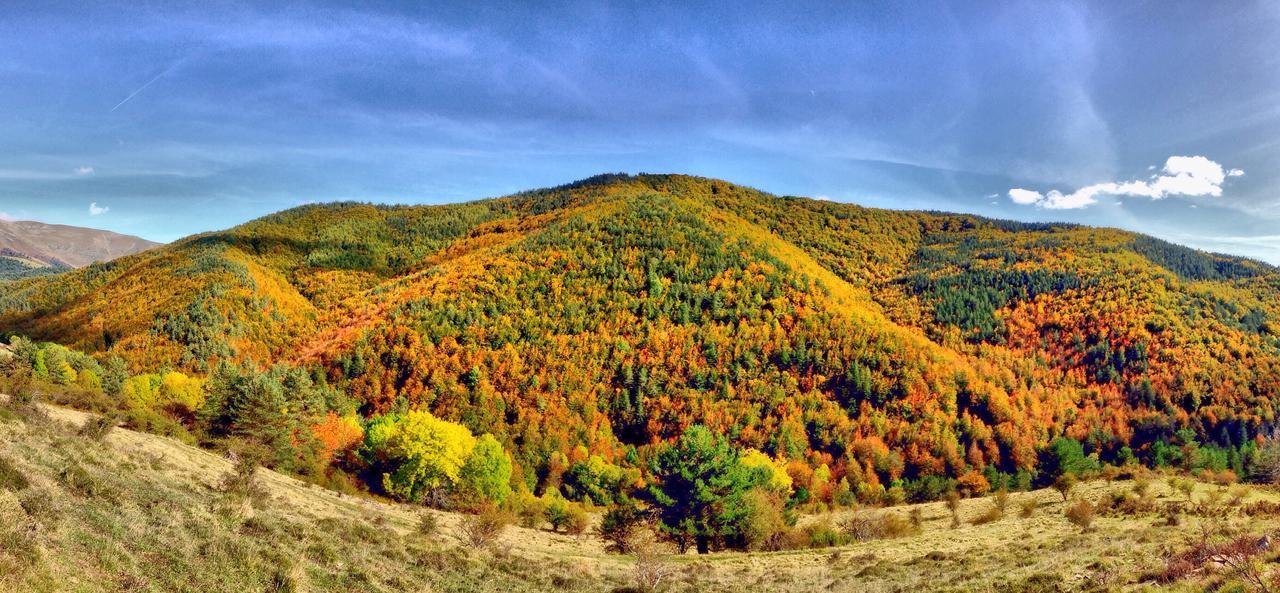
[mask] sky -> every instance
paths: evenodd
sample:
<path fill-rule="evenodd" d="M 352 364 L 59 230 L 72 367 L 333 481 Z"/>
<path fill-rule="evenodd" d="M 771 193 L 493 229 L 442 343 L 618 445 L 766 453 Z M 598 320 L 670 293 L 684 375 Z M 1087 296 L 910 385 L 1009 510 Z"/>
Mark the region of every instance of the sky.
<path fill-rule="evenodd" d="M 1280 2 L 1145 2 L 841 3 L 841 7 L 770 3 L 429 3 L 298 4 L 50 3 L 0 5 L 0 217 L 105 228 L 160 241 L 227 227 L 299 204 L 343 200 L 401 203 L 444 203 L 498 196 L 610 172 L 685 173 L 719 178 L 782 195 L 800 195 L 886 208 L 955 211 L 1028 221 L 1064 221 L 1131 229 L 1187 245 L 1280 262 Z"/>

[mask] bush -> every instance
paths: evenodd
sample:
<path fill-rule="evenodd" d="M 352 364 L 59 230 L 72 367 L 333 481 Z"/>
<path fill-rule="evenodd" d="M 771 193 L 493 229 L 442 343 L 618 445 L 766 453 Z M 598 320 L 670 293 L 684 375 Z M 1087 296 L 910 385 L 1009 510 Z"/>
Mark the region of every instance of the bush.
<path fill-rule="evenodd" d="M 429 539 L 434 539 L 439 533 L 439 519 L 432 513 L 424 510 L 420 515 L 415 531 L 416 535 Z"/>
<path fill-rule="evenodd" d="M 1065 513 L 1066 518 L 1073 524 L 1087 532 L 1091 530 L 1096 513 L 1094 506 L 1087 501 L 1080 500 L 1068 507 Z"/>
<path fill-rule="evenodd" d="M 67 466 L 60 471 L 57 477 L 59 482 L 74 494 L 86 498 L 101 498 L 111 500 L 114 496 L 114 491 L 104 482 L 91 474 L 79 465 L 73 464 Z"/>
<path fill-rule="evenodd" d="M 636 507 L 629 505 L 625 505 L 612 508 L 606 511 L 597 530 L 598 534 L 607 544 L 608 551 L 621 554 L 626 554 L 632 552 L 636 543 L 635 539 L 638 535 L 643 525 L 643 516 Z"/>
<path fill-rule="evenodd" d="M 526 492 L 519 496 L 508 499 L 509 507 L 513 510 L 521 527 L 531 529 L 540 528 L 546 520 L 547 505 L 543 500 Z"/>
<path fill-rule="evenodd" d="M 458 526 L 458 535 L 464 544 L 473 549 L 480 549 L 492 547 L 498 540 L 506 529 L 512 522 L 512 517 L 507 513 L 492 505 L 486 505 L 479 513 L 463 516 Z"/>
<path fill-rule="evenodd" d="M 852 541 L 865 541 L 903 537 L 917 534 L 919 531 L 912 521 L 896 513 L 888 512 L 874 513 L 856 512 L 842 524 L 843 530 Z"/>
<path fill-rule="evenodd" d="M 652 593 L 656 591 L 675 574 L 676 568 L 670 561 L 665 549 L 651 537 L 641 539 L 636 543 L 634 575 L 637 589 L 642 593 Z"/>
<path fill-rule="evenodd" d="M 1006 513 L 1009 501 L 1009 496 L 1007 490 L 1001 489 L 992 498 L 990 509 L 970 521 L 974 525 L 985 525 L 1003 519 Z"/>
<path fill-rule="evenodd" d="M 30 485 L 29 481 L 26 477 L 16 466 L 11 460 L 4 456 L 0 456 L 0 490 L 20 491 L 26 488 Z"/>
<path fill-rule="evenodd" d="M 789 528 L 783 494 L 756 489 L 746 495 L 749 510 L 743 521 L 742 531 L 747 549 L 776 551 L 784 546 L 784 539 Z"/>
<path fill-rule="evenodd" d="M 258 467 L 266 456 L 266 452 L 262 448 L 253 446 L 244 446 L 232 453 L 233 467 L 222 479 L 218 487 L 219 491 L 234 499 L 247 500 L 256 507 L 261 508 L 265 503 L 268 493 L 259 483 L 256 476 Z"/>
<path fill-rule="evenodd" d="M 961 498 L 958 492 L 952 491 L 948 493 L 946 500 L 946 505 L 951 514 L 952 521 L 951 524 L 951 528 L 955 529 L 961 526 L 961 522 L 959 516 L 960 504 Z"/>
<path fill-rule="evenodd" d="M 1019 514 L 1021 518 L 1031 518 L 1038 506 L 1038 502 L 1033 499 L 1028 499 L 1021 502 L 1019 506 L 1020 510 Z"/>
<path fill-rule="evenodd" d="M 118 424 L 118 417 L 114 414 L 106 414 L 98 416 L 92 416 L 82 425 L 78 431 L 79 435 L 95 442 L 102 442 Z"/>
<path fill-rule="evenodd" d="M 1078 482 L 1077 477 L 1072 473 L 1064 473 L 1055 480 L 1052 485 L 1053 489 L 1061 494 L 1065 503 L 1068 500 L 1071 493 L 1074 489 Z"/>
<path fill-rule="evenodd" d="M 590 521 L 586 512 L 582 506 L 578 504 L 569 504 L 567 510 L 567 520 L 564 526 L 565 532 L 571 535 L 580 535 L 586 532 L 590 525 Z"/>

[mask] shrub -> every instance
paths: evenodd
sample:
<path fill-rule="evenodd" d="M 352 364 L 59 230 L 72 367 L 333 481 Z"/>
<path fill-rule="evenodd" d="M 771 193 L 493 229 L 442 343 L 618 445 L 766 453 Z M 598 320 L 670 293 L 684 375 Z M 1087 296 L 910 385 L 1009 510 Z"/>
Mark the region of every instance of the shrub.
<path fill-rule="evenodd" d="M 780 550 L 783 546 L 783 540 L 789 528 L 784 499 L 780 493 L 763 491 L 758 489 L 747 494 L 749 510 L 743 521 L 742 531 L 746 547 L 753 550 Z"/>
<path fill-rule="evenodd" d="M 1028 499 L 1021 502 L 1019 514 L 1023 519 L 1032 517 L 1038 506 L 1038 502 L 1033 499 Z"/>
<path fill-rule="evenodd" d="M 605 512 L 597 529 L 598 534 L 607 544 L 607 549 L 612 552 L 622 554 L 630 553 L 636 544 L 635 540 L 643 525 L 643 517 L 637 508 L 631 505 L 624 505 L 611 508 Z"/>
<path fill-rule="evenodd" d="M 1184 479 L 1175 477 L 1171 477 L 1168 481 L 1169 486 L 1175 490 L 1181 493 L 1190 501 L 1194 492 L 1195 486 L 1195 482 L 1189 479 Z"/>
<path fill-rule="evenodd" d="M 0 455 L 0 490 L 20 491 L 26 488 L 30 485 L 29 481 L 26 477 L 9 458 Z"/>
<path fill-rule="evenodd" d="M 1280 517 L 1280 503 L 1263 500 L 1254 502 L 1244 506 L 1241 511 L 1248 516 L 1253 517 Z"/>
<path fill-rule="evenodd" d="M 634 575 L 637 589 L 643 593 L 654 593 L 667 581 L 675 575 L 676 568 L 670 561 L 665 549 L 651 537 L 641 539 L 636 545 Z"/>
<path fill-rule="evenodd" d="M 233 465 L 232 469 L 224 475 L 218 487 L 219 491 L 234 499 L 247 500 L 256 507 L 262 507 L 265 503 L 268 493 L 257 480 L 257 469 L 266 456 L 266 452 L 262 448 L 246 445 L 231 454 Z"/>
<path fill-rule="evenodd" d="M 100 498 L 111 499 L 114 493 L 106 483 L 91 474 L 78 464 L 73 464 L 65 467 L 58 474 L 58 481 L 64 485 L 68 490 L 77 495 L 86 498 Z"/>
<path fill-rule="evenodd" d="M 495 544 L 512 521 L 511 515 L 492 505 L 486 505 L 479 513 L 463 516 L 458 526 L 458 534 L 463 543 L 473 549 L 481 549 L 490 547 Z"/>
<path fill-rule="evenodd" d="M 556 493 L 551 493 L 553 494 L 544 498 L 550 499 L 544 501 L 545 505 L 545 517 L 547 522 L 550 523 L 552 530 L 557 532 L 568 525 L 570 521 L 569 512 L 570 503 Z"/>
<path fill-rule="evenodd" d="M 1132 488 L 1133 492 L 1140 497 L 1146 497 L 1150 491 L 1150 488 L 1152 483 L 1150 479 L 1146 477 L 1137 477 L 1134 481 Z"/>
<path fill-rule="evenodd" d="M 1240 506 L 1246 498 L 1251 494 L 1250 488 L 1240 484 L 1231 486 L 1227 491 L 1227 495 L 1230 497 L 1229 504 L 1232 506 Z"/>
<path fill-rule="evenodd" d="M 547 505 L 543 500 L 526 491 L 520 495 L 508 499 L 508 505 L 513 511 L 520 525 L 525 528 L 532 529 L 540 528 L 546 520 Z"/>
<path fill-rule="evenodd" d="M 1064 473 L 1055 480 L 1052 485 L 1053 489 L 1061 494 L 1065 503 L 1068 499 L 1077 484 L 1078 480 L 1074 473 Z"/>
<path fill-rule="evenodd" d="M 438 536 L 440 527 L 438 518 L 432 513 L 428 511 L 424 511 L 420 515 L 416 528 L 415 533 L 419 536 L 429 539 L 433 539 Z"/>
<path fill-rule="evenodd" d="M 92 416 L 78 429 L 78 434 L 92 441 L 101 442 L 106 438 L 117 425 L 119 421 L 115 414 L 105 414 L 97 416 Z"/>
<path fill-rule="evenodd" d="M 582 505 L 572 503 L 567 506 L 566 521 L 564 525 L 565 532 L 571 535 L 580 535 L 586 532 L 590 524 L 589 518 Z"/>
<path fill-rule="evenodd" d="M 998 521 L 1003 518 L 1005 514 L 1003 510 L 1000 509 L 998 505 L 993 504 L 990 508 L 970 521 L 971 525 L 984 525 Z"/>
<path fill-rule="evenodd" d="M 1080 500 L 1066 508 L 1065 517 L 1073 524 L 1079 527 L 1084 531 L 1090 531 L 1096 514 L 1094 506 L 1085 500 Z"/>
<path fill-rule="evenodd" d="M 791 547 L 799 547 L 820 548 L 837 546 L 846 544 L 849 539 L 844 530 L 838 530 L 825 518 L 823 521 L 807 525 L 802 528 L 790 531 L 786 536 L 791 543 Z"/>
<path fill-rule="evenodd" d="M 951 514 L 952 521 L 950 526 L 954 529 L 960 527 L 961 523 L 959 516 L 960 504 L 961 499 L 959 493 L 952 491 L 948 493 L 946 500 L 946 505 Z"/>
<path fill-rule="evenodd" d="M 1211 477 L 1214 483 L 1221 486 L 1230 486 L 1234 484 L 1238 481 L 1238 477 L 1236 473 L 1229 469 L 1225 469 L 1213 473 Z"/>
<path fill-rule="evenodd" d="M 868 541 L 878 539 L 886 539 L 910 536 L 918 533 L 918 528 L 908 519 L 896 513 L 889 512 L 871 513 L 857 511 L 841 525 L 845 533 L 853 541 Z"/>

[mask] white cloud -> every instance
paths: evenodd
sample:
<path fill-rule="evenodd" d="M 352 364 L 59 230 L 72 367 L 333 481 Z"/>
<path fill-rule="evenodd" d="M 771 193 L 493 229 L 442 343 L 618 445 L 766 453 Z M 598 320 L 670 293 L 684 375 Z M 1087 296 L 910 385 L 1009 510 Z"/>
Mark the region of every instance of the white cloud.
<path fill-rule="evenodd" d="M 1228 177 L 1244 176 L 1244 171 L 1237 169 L 1225 170 L 1220 164 L 1202 156 L 1171 156 L 1166 162 L 1163 168 L 1148 181 L 1109 182 L 1089 185 L 1066 195 L 1056 189 L 1045 193 L 1019 188 L 1011 189 L 1008 193 L 1010 200 L 1019 205 L 1033 205 L 1047 209 L 1075 209 L 1084 208 L 1097 202 L 1097 197 L 1103 195 L 1144 197 L 1155 200 L 1173 196 L 1204 196 L 1221 197 L 1222 186 Z"/>
<path fill-rule="evenodd" d="M 0 211 L 0 221 L 12 221 L 16 219 L 6 212 Z"/>
<path fill-rule="evenodd" d="M 1042 194 L 1035 191 L 1018 188 L 1008 190 L 1008 195 L 1013 202 L 1023 205 L 1029 205 L 1037 203 L 1045 197 Z"/>
<path fill-rule="evenodd" d="M 104 214 L 110 211 L 109 207 L 105 206 L 99 206 L 95 201 L 89 205 L 89 214 L 92 216 L 96 216 Z"/>
<path fill-rule="evenodd" d="M 82 166 L 74 169 L 74 174 L 81 176 L 93 174 L 96 170 L 90 166 Z"/>

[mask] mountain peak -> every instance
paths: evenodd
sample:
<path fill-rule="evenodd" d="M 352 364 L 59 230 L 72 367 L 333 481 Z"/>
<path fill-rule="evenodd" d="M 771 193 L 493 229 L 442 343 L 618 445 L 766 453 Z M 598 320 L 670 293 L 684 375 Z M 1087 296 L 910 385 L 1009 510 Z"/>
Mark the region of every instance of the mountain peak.
<path fill-rule="evenodd" d="M 160 245 L 141 238 L 103 230 L 22 220 L 18 221 L 0 220 L 0 248 L 7 256 L 41 263 L 45 266 L 74 268 L 133 254 Z"/>

